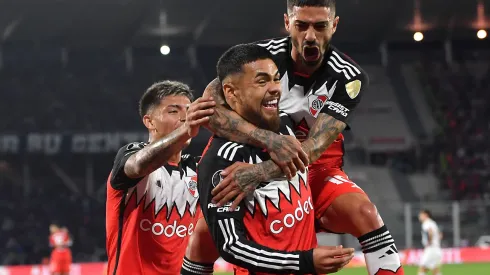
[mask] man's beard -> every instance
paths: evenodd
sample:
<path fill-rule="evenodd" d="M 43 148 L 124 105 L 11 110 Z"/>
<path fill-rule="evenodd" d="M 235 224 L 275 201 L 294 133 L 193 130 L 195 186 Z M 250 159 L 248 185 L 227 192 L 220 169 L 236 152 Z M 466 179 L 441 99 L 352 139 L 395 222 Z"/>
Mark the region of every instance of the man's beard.
<path fill-rule="evenodd" d="M 272 118 L 268 119 L 266 119 L 261 115 L 258 113 L 252 111 L 248 112 L 248 116 L 252 119 L 248 122 L 250 122 L 260 128 L 269 130 L 275 132 L 279 131 L 280 125 L 280 120 L 279 111 L 278 109 L 277 118 L 276 116 Z"/>

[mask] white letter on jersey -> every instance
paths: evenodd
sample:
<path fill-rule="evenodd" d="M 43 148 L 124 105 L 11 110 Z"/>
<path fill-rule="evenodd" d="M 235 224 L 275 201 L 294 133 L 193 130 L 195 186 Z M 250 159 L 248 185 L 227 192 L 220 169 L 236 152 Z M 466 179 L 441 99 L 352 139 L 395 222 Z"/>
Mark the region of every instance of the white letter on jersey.
<path fill-rule="evenodd" d="M 296 222 L 302 221 L 305 216 L 305 212 L 308 216 L 313 207 L 311 200 L 311 197 L 308 197 L 308 200 L 304 202 L 303 206 L 300 200 L 296 201 L 298 206 L 293 213 L 295 214 L 289 213 L 284 216 L 282 220 L 273 220 L 270 224 L 270 231 L 274 234 L 278 234 L 283 231 L 284 227 L 288 228 L 292 228 Z"/>

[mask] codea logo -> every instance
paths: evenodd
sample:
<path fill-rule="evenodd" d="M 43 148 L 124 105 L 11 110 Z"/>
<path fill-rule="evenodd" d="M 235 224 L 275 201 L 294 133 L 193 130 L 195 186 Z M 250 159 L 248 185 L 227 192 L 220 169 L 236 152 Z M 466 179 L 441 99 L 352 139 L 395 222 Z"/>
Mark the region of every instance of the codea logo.
<path fill-rule="evenodd" d="M 163 234 L 169 238 L 175 235 L 182 238 L 186 237 L 188 235 L 192 235 L 194 226 L 191 222 L 188 227 L 181 225 L 177 225 L 176 219 L 172 224 L 166 225 L 161 224 L 163 223 L 152 223 L 149 219 L 144 219 L 140 221 L 140 229 L 144 231 L 151 231 L 154 235 L 159 236 Z"/>
<path fill-rule="evenodd" d="M 270 224 L 270 231 L 274 234 L 278 234 L 282 232 L 286 228 L 291 228 L 298 222 L 302 221 L 305 217 L 305 215 L 309 215 L 313 208 L 311 197 L 308 197 L 308 199 L 302 203 L 299 199 L 297 202 L 298 206 L 293 213 L 289 213 L 284 216 L 282 220 L 273 220 Z"/>

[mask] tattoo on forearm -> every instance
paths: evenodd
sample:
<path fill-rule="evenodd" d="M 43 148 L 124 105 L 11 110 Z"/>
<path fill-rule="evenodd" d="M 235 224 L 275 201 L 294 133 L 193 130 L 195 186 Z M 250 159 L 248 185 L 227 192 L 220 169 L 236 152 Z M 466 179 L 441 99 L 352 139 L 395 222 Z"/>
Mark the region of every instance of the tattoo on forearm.
<path fill-rule="evenodd" d="M 166 163 L 170 157 L 182 150 L 185 143 L 189 138 L 183 126 L 179 128 L 163 138 L 147 146 L 130 157 L 124 167 L 126 175 L 134 177 L 139 177 L 147 175 L 154 171 Z"/>
<path fill-rule="evenodd" d="M 236 142 L 244 143 L 263 148 L 271 148 L 274 143 L 274 138 L 275 134 L 273 132 L 257 128 L 257 127 L 251 124 L 228 107 L 221 91 L 221 86 L 219 85 L 219 81 L 215 80 L 206 87 L 206 92 L 215 98 L 217 105 L 215 109 L 214 115 L 210 117 L 209 125 L 209 129 L 217 135 Z"/>
<path fill-rule="evenodd" d="M 302 143 L 303 150 L 308 154 L 310 162 L 311 163 L 317 160 L 323 153 L 345 128 L 346 124 L 326 114 L 320 114 L 314 126 L 310 130 L 308 139 Z M 237 183 L 242 191 L 248 193 L 256 189 L 256 188 L 261 182 L 284 176 L 283 172 L 278 165 L 271 160 L 270 160 L 252 166 L 243 168 L 235 174 L 234 179 Z M 271 146 L 282 146 L 282 144 L 277 144 L 271 143 Z"/>
<path fill-rule="evenodd" d="M 312 163 L 318 159 L 323 153 L 334 141 L 343 130 L 345 129 L 346 125 L 344 122 L 338 120 L 333 117 L 326 114 L 320 113 L 314 125 L 310 130 L 308 135 L 308 139 L 303 142 L 302 145 L 303 150 L 307 153 L 309 157 L 310 163 Z"/>
<path fill-rule="evenodd" d="M 262 182 L 266 181 L 270 179 L 281 177 L 283 174 L 281 170 L 272 160 L 269 160 L 252 166 L 243 168 L 235 173 L 234 177 L 234 181 L 238 184 L 242 192 L 249 193 L 253 192 L 257 187 Z"/>

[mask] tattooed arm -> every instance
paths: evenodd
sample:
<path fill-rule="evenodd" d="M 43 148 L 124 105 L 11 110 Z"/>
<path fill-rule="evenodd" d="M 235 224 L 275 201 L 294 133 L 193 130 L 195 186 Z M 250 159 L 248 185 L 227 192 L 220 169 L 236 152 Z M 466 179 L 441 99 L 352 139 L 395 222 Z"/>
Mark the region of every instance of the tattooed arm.
<path fill-rule="evenodd" d="M 212 97 L 217 102 L 214 114 L 210 119 L 207 128 L 218 136 L 237 142 L 247 144 L 266 149 L 269 153 L 273 161 L 278 165 L 285 175 L 293 177 L 297 170 L 304 171 L 306 166 L 308 166 L 308 159 L 299 142 L 293 137 L 287 135 L 283 136 L 267 130 L 261 129 L 245 120 L 228 106 L 223 95 L 221 84 L 218 79 L 214 79 L 206 88 L 202 97 Z"/>
<path fill-rule="evenodd" d="M 224 170 L 221 175 L 226 177 L 213 191 L 213 202 L 219 202 L 220 205 L 232 200 L 233 198 L 238 197 L 234 201 L 232 207 L 237 206 L 241 200 L 249 193 L 253 191 L 261 182 L 268 181 L 275 178 L 279 178 L 285 176 L 277 164 L 270 160 L 254 165 L 243 165 L 245 167 L 235 168 L 241 164 L 236 164 Z M 308 139 L 303 142 L 301 146 L 308 156 L 311 163 L 317 160 L 322 154 L 345 128 L 347 124 L 327 114 L 320 113 L 315 124 L 309 132 Z M 231 184 L 233 182 L 236 184 Z"/>
<path fill-rule="evenodd" d="M 346 124 L 324 113 L 320 113 L 315 124 L 309 132 L 308 137 L 301 145 L 303 149 L 308 156 L 310 163 L 315 162 L 345 128 Z M 272 161 L 267 161 L 253 166 L 255 167 L 249 172 L 243 174 L 246 176 L 255 176 L 248 178 L 250 182 L 254 177 L 261 182 L 284 176 L 278 166 Z M 244 186 L 243 185 L 244 190 L 249 189 Z"/>
<path fill-rule="evenodd" d="M 206 88 L 203 94 L 204 97 L 213 97 L 217 104 L 214 115 L 211 118 L 207 127 L 211 131 L 217 135 L 236 142 L 248 144 L 262 148 L 267 148 L 271 147 L 277 134 L 271 131 L 261 129 L 248 122 L 235 112 L 230 109 L 223 96 L 221 84 L 218 79 L 214 79 Z"/>
<path fill-rule="evenodd" d="M 153 143 L 146 146 L 129 157 L 124 166 L 124 172 L 128 178 L 140 178 L 145 176 L 156 170 L 157 168 L 162 166 L 167 162 L 170 157 L 182 150 L 186 142 L 191 138 L 188 134 L 184 126 L 183 125 L 165 137 Z"/>
<path fill-rule="evenodd" d="M 351 117 L 352 113 L 360 101 L 362 93 L 369 85 L 369 79 L 366 73 L 360 68 L 356 68 L 356 72 L 360 73 L 353 78 L 347 79 L 341 79 L 341 82 L 334 87 L 335 91 L 330 99 L 325 102 L 317 118 L 315 123 L 309 132 L 308 139 L 301 144 L 302 148 L 308 156 L 310 162 L 315 162 L 337 137 L 347 126 L 346 122 Z M 250 167 L 243 167 L 231 169 L 227 169 L 221 174 L 225 177 L 223 186 L 218 185 L 213 192 L 214 197 L 212 201 L 219 201 L 221 204 L 236 198 L 233 203 L 233 207 L 238 202 L 245 197 L 246 192 L 251 192 L 262 182 L 282 176 L 280 169 L 271 161 L 267 161 Z"/>
<path fill-rule="evenodd" d="M 212 99 L 206 99 L 200 98 L 195 101 L 187 108 L 186 119 L 184 124 L 166 136 L 146 146 L 144 143 L 132 143 L 127 145 L 120 149 L 116 156 L 111 175 L 110 182 L 112 187 L 117 190 L 124 190 L 135 186 L 142 178 L 151 173 L 168 162 L 169 158 L 181 151 L 189 139 L 197 135 L 201 125 L 206 124 L 209 120 L 209 116 L 213 114 L 215 103 Z"/>

